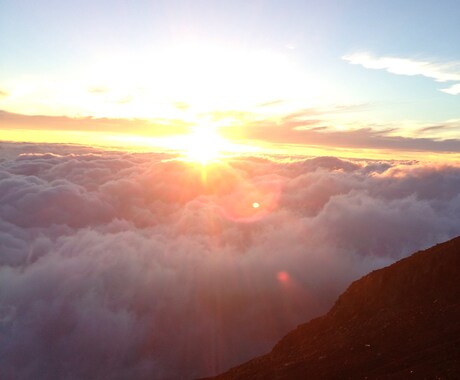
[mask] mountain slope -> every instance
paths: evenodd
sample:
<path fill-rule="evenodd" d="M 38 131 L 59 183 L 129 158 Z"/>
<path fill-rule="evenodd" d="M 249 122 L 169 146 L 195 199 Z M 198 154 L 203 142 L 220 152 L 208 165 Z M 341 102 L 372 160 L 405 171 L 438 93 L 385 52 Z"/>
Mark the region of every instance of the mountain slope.
<path fill-rule="evenodd" d="M 218 380 L 253 379 L 446 379 L 460 379 L 460 237 L 417 253 L 390 266 L 373 272 L 354 282 L 339 298 L 328 314 L 301 325 L 284 337 L 269 354 L 252 360 L 214 378 Z"/>

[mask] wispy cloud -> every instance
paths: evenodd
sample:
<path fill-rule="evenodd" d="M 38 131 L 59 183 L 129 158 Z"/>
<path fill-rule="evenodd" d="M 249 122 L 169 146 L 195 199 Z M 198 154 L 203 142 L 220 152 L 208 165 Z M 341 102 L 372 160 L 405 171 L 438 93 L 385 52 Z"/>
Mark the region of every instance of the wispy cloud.
<path fill-rule="evenodd" d="M 460 80 L 460 61 L 440 62 L 432 62 L 425 60 L 419 60 L 407 58 L 393 57 L 389 56 L 377 57 L 368 53 L 355 53 L 343 56 L 342 59 L 352 64 L 360 65 L 368 69 L 383 70 L 397 75 L 418 76 L 422 76 L 433 79 L 438 82 L 459 82 Z M 456 95 L 460 93 L 460 83 L 457 83 L 447 88 L 439 90 L 449 94 Z"/>
<path fill-rule="evenodd" d="M 32 115 L 27 115 L 9 112 L 0 110 L 0 129 L 18 129 L 39 130 L 62 131 L 78 131 L 95 132 L 118 133 L 128 133 L 156 137 L 188 133 L 189 123 L 175 119 L 161 119 L 159 118 L 150 120 L 142 119 L 108 118 L 80 117 L 75 118 L 64 116 Z"/>
<path fill-rule="evenodd" d="M 271 144 L 290 144 L 308 147 L 316 146 L 328 149 L 368 149 L 377 151 L 386 150 L 396 150 L 400 152 L 419 152 L 460 153 L 460 140 L 458 136 L 460 120 L 450 120 L 438 125 L 421 125 L 417 130 L 419 135 L 408 135 L 403 133 L 401 128 L 390 125 L 376 126 L 369 123 L 346 123 L 355 126 L 339 128 L 334 121 L 336 114 L 350 112 L 359 109 L 360 105 L 332 107 L 327 109 L 312 108 L 300 110 L 274 118 L 260 118 L 254 113 L 238 111 L 216 111 L 207 115 L 214 122 L 230 119 L 238 122 L 234 124 L 230 123 L 221 125 L 220 130 L 225 137 L 235 140 L 243 138 Z M 63 116 L 25 115 L 12 113 L 0 110 L 0 129 L 63 131 L 99 132 L 110 134 L 122 133 L 150 137 L 166 137 L 188 133 L 192 124 L 176 119 L 134 119 L 94 118 L 90 117 L 74 118 Z"/>
<path fill-rule="evenodd" d="M 94 86 L 89 88 L 88 87 L 88 92 L 92 94 L 105 94 L 111 91 L 106 87 L 100 86 Z"/>
<path fill-rule="evenodd" d="M 421 128 L 421 129 L 418 131 L 422 133 L 427 132 L 442 130 L 445 130 L 446 128 L 446 126 L 444 125 L 433 125 L 435 126 L 430 126 Z"/>
<path fill-rule="evenodd" d="M 378 151 L 394 150 L 401 152 L 426 152 L 449 153 L 460 153 L 460 139 L 458 139 L 458 130 L 460 124 L 458 120 L 450 120 L 438 125 L 424 125 L 410 124 L 411 130 L 416 131 L 416 134 L 408 134 L 404 124 L 396 124 L 377 125 L 367 122 L 348 121 L 343 126 L 337 123 L 335 117 L 339 112 L 350 113 L 360 106 L 338 106 L 327 110 L 314 108 L 300 110 L 275 119 L 271 118 L 262 119 L 246 117 L 245 124 L 239 127 L 235 126 L 223 127 L 222 131 L 230 136 L 244 136 L 248 139 L 277 144 L 284 144 L 322 147 L 334 149 L 368 149 Z"/>
<path fill-rule="evenodd" d="M 415 130 L 415 136 L 421 137 L 418 135 L 422 134 L 426 137 L 433 139 L 458 139 L 458 136 L 460 136 L 460 119 L 452 119 L 446 121 L 441 124 L 429 125 L 422 126 Z"/>
<path fill-rule="evenodd" d="M 395 150 L 402 152 L 416 151 L 419 152 L 446 152 L 460 153 L 460 139 L 443 139 L 399 136 L 393 135 L 394 129 L 390 129 L 382 131 L 373 129 L 368 127 L 351 130 L 335 130 L 331 128 L 314 128 L 296 129 L 290 123 L 283 126 L 266 124 L 264 125 L 254 125 L 250 128 L 248 133 L 251 138 L 263 140 L 278 143 L 294 144 L 352 149 Z"/>
<path fill-rule="evenodd" d="M 452 95 L 456 95 L 460 94 L 460 83 L 456 83 L 458 84 L 455 84 L 450 87 L 445 89 L 441 89 L 441 91 Z"/>

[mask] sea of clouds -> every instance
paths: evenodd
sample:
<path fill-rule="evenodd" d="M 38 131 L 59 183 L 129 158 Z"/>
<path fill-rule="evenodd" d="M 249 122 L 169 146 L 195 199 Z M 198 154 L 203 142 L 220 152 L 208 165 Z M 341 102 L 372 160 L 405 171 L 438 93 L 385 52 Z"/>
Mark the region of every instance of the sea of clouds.
<path fill-rule="evenodd" d="M 239 157 L 212 164 L 207 170 L 164 153 L 136 153 L 108 151 L 76 146 L 0 143 L 0 371 L 2 379 L 190 379 L 213 374 L 269 350 L 280 337 L 300 323 L 326 312 L 352 280 L 409 254 L 460 234 L 460 166 L 389 161 L 349 161 L 336 158 Z"/>

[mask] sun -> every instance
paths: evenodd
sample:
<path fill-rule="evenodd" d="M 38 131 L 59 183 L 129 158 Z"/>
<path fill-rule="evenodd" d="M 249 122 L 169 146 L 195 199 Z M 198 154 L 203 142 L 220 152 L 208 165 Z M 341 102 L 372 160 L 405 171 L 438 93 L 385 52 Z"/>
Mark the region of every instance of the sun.
<path fill-rule="evenodd" d="M 203 166 L 220 161 L 227 158 L 247 154 L 249 153 L 254 154 L 260 152 L 261 148 L 251 144 L 246 144 L 227 138 L 221 134 L 218 125 L 211 125 L 207 123 L 198 123 L 190 129 L 188 133 L 164 138 L 160 140 L 156 139 L 156 143 L 165 148 L 170 149 L 176 152 L 180 155 L 180 159 L 193 163 L 197 163 Z"/>
<path fill-rule="evenodd" d="M 215 129 L 204 127 L 195 127 L 188 135 L 184 136 L 183 149 L 185 152 L 186 159 L 206 165 L 222 156 L 225 151 L 231 150 L 232 144 L 218 133 Z"/>

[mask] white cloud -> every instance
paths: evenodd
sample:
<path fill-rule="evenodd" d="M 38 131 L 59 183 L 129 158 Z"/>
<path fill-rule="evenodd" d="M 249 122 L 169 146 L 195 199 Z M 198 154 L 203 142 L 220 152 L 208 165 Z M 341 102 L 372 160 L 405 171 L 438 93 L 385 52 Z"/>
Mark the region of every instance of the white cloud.
<path fill-rule="evenodd" d="M 284 162 L 249 157 L 230 160 L 208 173 L 207 183 L 203 184 L 200 170 L 180 161 L 164 160 L 166 155 L 106 152 L 67 146 L 2 144 L 0 163 L 0 367 L 4 379 L 93 378 L 179 379 L 204 377 L 267 351 L 286 331 L 328 309 L 336 297 L 353 279 L 412 252 L 460 234 L 460 167 L 388 162 L 352 162 L 330 157 Z M 254 210 L 252 202 L 258 202 L 261 206 Z M 279 272 L 287 272 L 282 282 Z"/>
<path fill-rule="evenodd" d="M 460 94 L 460 83 L 456 84 L 455 84 L 445 89 L 441 89 L 441 91 L 452 95 L 456 95 Z"/>
<path fill-rule="evenodd" d="M 394 57 L 376 57 L 368 53 L 355 53 L 341 57 L 345 60 L 352 64 L 357 64 L 369 69 L 384 70 L 394 74 L 412 76 L 422 76 L 433 79 L 438 82 L 460 81 L 460 62 L 456 61 L 448 62 L 444 63 Z M 455 95 L 460 93 L 459 83 L 451 87 L 440 91 Z"/>

